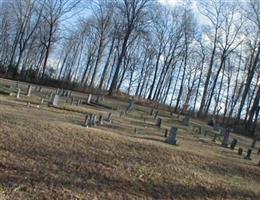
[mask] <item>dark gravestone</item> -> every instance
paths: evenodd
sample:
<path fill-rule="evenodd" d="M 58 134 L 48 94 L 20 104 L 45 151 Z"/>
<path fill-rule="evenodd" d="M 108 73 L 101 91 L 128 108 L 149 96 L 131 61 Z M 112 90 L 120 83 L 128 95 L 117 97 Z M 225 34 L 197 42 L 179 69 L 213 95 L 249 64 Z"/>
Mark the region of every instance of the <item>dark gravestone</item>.
<path fill-rule="evenodd" d="M 161 128 L 162 120 L 161 118 L 158 118 L 156 122 L 156 126 L 159 128 Z"/>
<path fill-rule="evenodd" d="M 167 138 L 168 136 L 168 129 L 165 129 L 164 137 Z"/>
<path fill-rule="evenodd" d="M 189 122 L 190 120 L 189 116 L 185 116 L 182 120 L 182 122 L 181 120 L 182 125 L 187 126 L 189 126 Z"/>
<path fill-rule="evenodd" d="M 233 139 L 230 146 L 231 149 L 234 150 L 236 145 L 237 145 L 238 140 L 237 139 Z"/>
<path fill-rule="evenodd" d="M 259 146 L 257 154 L 260 155 L 260 148 Z"/>
<path fill-rule="evenodd" d="M 244 159 L 251 160 L 251 157 L 252 149 L 248 149 L 247 154 L 244 158 Z"/>
<path fill-rule="evenodd" d="M 258 163 L 258 166 L 260 166 L 260 160 Z"/>
<path fill-rule="evenodd" d="M 253 140 L 251 146 L 252 148 L 256 148 L 255 147 L 257 140 L 259 140 L 260 139 L 260 135 L 256 135 Z"/>
<path fill-rule="evenodd" d="M 99 118 L 99 125 L 103 125 L 103 115 L 100 115 Z"/>
<path fill-rule="evenodd" d="M 137 129 L 136 127 L 134 131 L 135 133 L 136 135 L 137 133 Z"/>
<path fill-rule="evenodd" d="M 151 109 L 150 114 L 152 117 L 154 114 L 154 109 Z"/>
<path fill-rule="evenodd" d="M 134 106 L 134 101 L 131 99 L 129 99 L 128 106 L 126 110 L 126 113 L 128 113 L 133 110 Z"/>
<path fill-rule="evenodd" d="M 176 145 L 177 143 L 176 137 L 177 135 L 177 130 L 179 130 L 175 127 L 172 127 L 170 131 L 169 135 L 166 140 L 165 142 L 169 144 Z"/>
<path fill-rule="evenodd" d="M 243 154 L 243 150 L 244 149 L 240 148 L 238 150 L 238 155 L 242 155 Z"/>

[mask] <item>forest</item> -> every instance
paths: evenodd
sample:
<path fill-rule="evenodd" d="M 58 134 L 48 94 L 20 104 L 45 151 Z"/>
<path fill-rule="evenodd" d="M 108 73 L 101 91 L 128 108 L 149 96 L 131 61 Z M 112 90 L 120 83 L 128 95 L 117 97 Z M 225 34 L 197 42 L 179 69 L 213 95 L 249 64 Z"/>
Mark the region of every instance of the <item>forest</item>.
<path fill-rule="evenodd" d="M 254 135 L 259 115 L 260 83 L 260 0 L 237 1 L 215 0 L 187 0 L 177 1 L 173 4 L 167 4 L 153 0 L 0 0 L 0 77 L 43 84 L 56 84 L 62 87 L 76 87 L 82 89 L 92 88 L 98 91 L 103 91 L 115 96 L 118 92 L 167 105 L 176 113 L 188 109 L 194 116 L 202 118 L 214 116 L 222 123 L 241 129 L 250 135 Z"/>

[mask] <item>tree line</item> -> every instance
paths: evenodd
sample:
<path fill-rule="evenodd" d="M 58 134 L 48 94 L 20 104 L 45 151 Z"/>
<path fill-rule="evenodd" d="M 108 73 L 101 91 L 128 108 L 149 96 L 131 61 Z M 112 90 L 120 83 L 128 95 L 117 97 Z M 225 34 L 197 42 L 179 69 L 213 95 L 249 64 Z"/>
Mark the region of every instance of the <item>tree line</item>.
<path fill-rule="evenodd" d="M 43 82 L 49 79 L 63 82 L 76 84 L 82 88 L 94 88 L 107 91 L 111 96 L 121 90 L 128 94 L 170 105 L 177 113 L 187 108 L 199 117 L 211 115 L 218 117 L 224 123 L 236 125 L 241 124 L 252 134 L 256 127 L 259 112 L 260 84 L 259 79 L 260 55 L 260 0 L 252 0 L 238 3 L 222 0 L 201 0 L 193 1 L 185 0 L 173 6 L 164 5 L 154 0 L 95 0 L 91 1 L 71 0 L 10 0 L 1 2 L 0 9 L 0 74 L 5 77 L 18 78 L 22 80 Z M 84 14 L 77 18 L 79 12 Z"/>

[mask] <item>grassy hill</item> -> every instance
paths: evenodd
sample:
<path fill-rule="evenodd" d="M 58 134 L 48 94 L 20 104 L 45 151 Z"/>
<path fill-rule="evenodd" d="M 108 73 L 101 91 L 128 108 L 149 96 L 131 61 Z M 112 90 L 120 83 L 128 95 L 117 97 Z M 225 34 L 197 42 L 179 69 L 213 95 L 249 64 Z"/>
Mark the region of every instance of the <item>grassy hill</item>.
<path fill-rule="evenodd" d="M 155 127 L 155 119 L 149 114 L 150 108 L 139 105 L 126 116 L 120 117 L 119 112 L 127 108 L 127 102 L 117 100 L 106 97 L 103 103 L 113 109 L 90 106 L 82 104 L 78 106 L 67 103 L 62 98 L 60 108 L 48 107 L 46 102 L 40 105 L 42 93 L 33 91 L 32 97 L 25 97 L 25 86 L 20 99 L 8 95 L 4 92 L 0 94 L 0 199 L 235 199 L 260 199 L 260 169 L 257 165 L 260 158 L 255 149 L 252 155 L 252 161 L 244 160 L 242 156 L 237 155 L 237 148 L 242 146 L 245 152 L 250 146 L 252 140 L 232 133 L 230 137 L 239 139 L 239 144 L 234 151 L 221 147 L 220 142 L 212 142 L 212 138 L 201 135 L 191 134 L 186 127 L 182 126 L 176 116 L 172 116 L 165 111 L 159 111 L 159 115 L 163 120 L 162 129 Z M 112 115 L 112 123 L 105 122 L 104 125 L 88 128 L 83 126 L 86 113 L 102 114 L 106 117 L 110 111 Z M 172 126 L 179 127 L 177 136 L 178 142 L 177 146 L 165 144 L 164 130 Z M 82 97 L 86 94 L 74 93 Z M 144 124 L 144 118 L 146 118 L 146 128 Z"/>

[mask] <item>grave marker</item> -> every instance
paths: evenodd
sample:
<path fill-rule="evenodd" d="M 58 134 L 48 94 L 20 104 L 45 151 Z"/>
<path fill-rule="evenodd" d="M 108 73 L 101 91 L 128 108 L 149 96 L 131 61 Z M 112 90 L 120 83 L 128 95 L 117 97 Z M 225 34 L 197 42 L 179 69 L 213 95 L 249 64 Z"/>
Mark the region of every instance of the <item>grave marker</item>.
<path fill-rule="evenodd" d="M 16 98 L 19 99 L 20 97 L 21 89 L 19 88 L 17 89 Z"/>
<path fill-rule="evenodd" d="M 59 100 L 60 96 L 56 94 L 55 94 L 52 100 L 51 105 L 54 106 L 58 106 L 59 102 Z"/>
<path fill-rule="evenodd" d="M 164 137 L 167 138 L 168 134 L 168 129 L 165 129 L 165 132 Z"/>
<path fill-rule="evenodd" d="M 88 128 L 90 124 L 90 116 L 88 115 L 86 115 L 85 118 L 84 126 Z"/>
<path fill-rule="evenodd" d="M 230 132 L 228 129 L 225 129 L 224 136 L 224 138 L 222 142 L 222 146 L 224 147 L 228 147 L 229 142 L 229 138 Z"/>
<path fill-rule="evenodd" d="M 90 104 L 91 102 L 92 94 L 89 94 L 87 100 L 87 104 Z"/>
<path fill-rule="evenodd" d="M 133 99 L 129 99 L 128 106 L 126 110 L 126 113 L 128 113 L 133 110 L 134 106 L 134 102 Z"/>
<path fill-rule="evenodd" d="M 168 138 L 166 139 L 166 143 L 174 145 L 178 144 L 177 143 L 176 137 L 177 135 L 177 130 L 179 130 L 175 127 L 172 127 L 169 134 Z"/>
<path fill-rule="evenodd" d="M 111 123 L 112 113 L 110 111 L 108 114 L 107 120 L 110 124 Z"/>
<path fill-rule="evenodd" d="M 99 124 L 102 125 L 103 125 L 103 117 L 102 113 L 99 117 Z"/>
<path fill-rule="evenodd" d="M 259 146 L 257 154 L 260 155 L 260 148 Z"/>
<path fill-rule="evenodd" d="M 32 86 L 31 85 L 28 85 L 27 91 L 27 95 L 29 98 L 31 94 Z"/>
<path fill-rule="evenodd" d="M 247 154 L 244 158 L 244 159 L 251 160 L 251 157 L 252 149 L 248 149 Z"/>
<path fill-rule="evenodd" d="M 238 141 L 238 140 L 234 138 L 232 142 L 231 143 L 230 147 L 233 151 L 234 150 L 236 145 Z"/>
<path fill-rule="evenodd" d="M 161 128 L 162 120 L 161 118 L 158 118 L 156 122 L 156 126 L 159 128 Z"/>
<path fill-rule="evenodd" d="M 243 154 L 243 150 L 244 149 L 240 148 L 238 150 L 238 155 L 242 155 Z"/>

